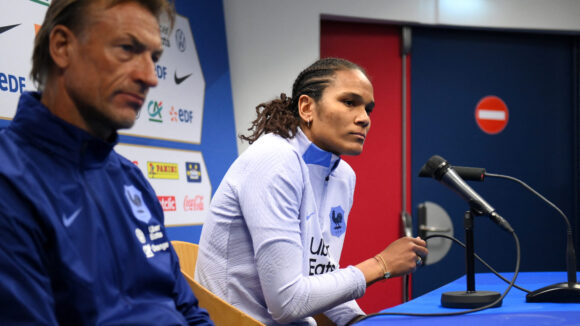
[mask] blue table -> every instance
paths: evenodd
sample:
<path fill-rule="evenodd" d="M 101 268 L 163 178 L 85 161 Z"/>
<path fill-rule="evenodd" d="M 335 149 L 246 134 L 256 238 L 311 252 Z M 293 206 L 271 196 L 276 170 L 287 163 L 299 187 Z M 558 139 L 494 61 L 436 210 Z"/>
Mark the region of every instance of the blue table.
<path fill-rule="evenodd" d="M 580 303 L 526 303 L 525 298 L 526 293 L 513 287 L 504 299 L 501 307 L 488 309 L 478 312 L 456 316 L 434 317 L 400 316 L 376 316 L 362 321 L 356 326 L 371 325 L 460 325 L 464 326 L 483 325 L 580 325 Z M 466 280 L 464 276 L 442 287 L 403 304 L 381 311 L 386 312 L 437 313 L 459 311 L 463 309 L 442 308 L 440 301 L 442 292 L 455 291 L 466 291 Z M 523 272 L 518 275 L 516 284 L 523 288 L 532 291 L 548 285 L 566 281 L 566 272 Z M 476 290 L 504 292 L 508 285 L 492 273 L 478 273 L 475 277 Z M 502 273 L 503 276 L 509 280 L 513 277 L 513 273 Z"/>

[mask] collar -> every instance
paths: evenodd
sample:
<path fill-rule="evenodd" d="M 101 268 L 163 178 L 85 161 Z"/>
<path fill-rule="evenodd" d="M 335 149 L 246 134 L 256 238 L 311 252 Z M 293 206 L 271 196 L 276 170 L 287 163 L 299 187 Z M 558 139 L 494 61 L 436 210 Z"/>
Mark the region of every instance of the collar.
<path fill-rule="evenodd" d="M 321 149 L 309 140 L 303 132 L 299 126 L 296 135 L 293 139 L 298 147 L 299 151 L 302 155 L 302 157 L 306 164 L 315 165 L 323 167 L 327 169 L 327 175 L 330 175 L 338 165 L 341 159 L 338 155 L 331 153 Z"/>
<path fill-rule="evenodd" d="M 41 94 L 37 92 L 24 92 L 19 99 L 18 108 L 15 116 L 9 127 L 13 132 L 26 139 L 32 144 L 44 151 L 60 157 L 75 164 L 87 168 L 102 166 L 118 141 L 118 136 L 116 132 L 111 142 L 105 142 L 93 136 L 87 132 L 61 119 L 53 114 L 40 102 Z"/>

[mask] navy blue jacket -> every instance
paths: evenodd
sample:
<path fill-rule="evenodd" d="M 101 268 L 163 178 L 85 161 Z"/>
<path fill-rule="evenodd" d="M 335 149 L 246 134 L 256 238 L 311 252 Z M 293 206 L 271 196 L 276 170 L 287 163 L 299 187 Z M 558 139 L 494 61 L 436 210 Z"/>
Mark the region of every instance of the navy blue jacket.
<path fill-rule="evenodd" d="M 116 142 L 106 143 L 54 116 L 39 102 L 39 93 L 24 93 L 20 99 L 16 115 L 9 126 L 0 132 L 0 324 L 64 325 L 212 325 L 206 311 L 198 307 L 197 301 L 180 272 L 178 259 L 165 233 L 163 211 L 153 190 L 136 166 L 112 150 Z"/>

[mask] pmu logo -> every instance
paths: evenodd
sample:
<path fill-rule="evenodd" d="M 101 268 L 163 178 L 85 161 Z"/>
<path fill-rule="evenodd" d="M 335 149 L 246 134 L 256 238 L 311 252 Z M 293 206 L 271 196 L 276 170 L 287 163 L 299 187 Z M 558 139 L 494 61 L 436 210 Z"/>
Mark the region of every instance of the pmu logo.
<path fill-rule="evenodd" d="M 149 121 L 161 123 L 163 122 L 161 113 L 163 109 L 163 105 L 162 102 L 159 102 L 151 100 L 148 104 L 148 107 Z"/>
<path fill-rule="evenodd" d="M 176 211 L 176 201 L 175 196 L 157 196 L 158 199 L 163 209 L 163 211 Z"/>
<path fill-rule="evenodd" d="M 196 162 L 186 162 L 186 172 L 187 180 L 188 182 L 199 183 L 202 181 L 201 173 L 200 164 Z"/>
<path fill-rule="evenodd" d="M 175 180 L 179 179 L 178 165 L 177 163 L 155 162 L 147 161 L 148 171 L 148 177 L 151 179 L 170 179 Z"/>
<path fill-rule="evenodd" d="M 191 124 L 193 120 L 193 111 L 189 110 L 181 109 L 181 108 L 177 110 L 172 106 L 169 113 L 171 122 L 178 122 L 187 123 Z"/>
<path fill-rule="evenodd" d="M 175 34 L 175 38 L 177 46 L 180 52 L 184 52 L 186 49 L 186 38 L 185 34 L 181 29 L 177 29 Z"/>
<path fill-rule="evenodd" d="M 330 219 L 330 230 L 332 235 L 338 237 L 340 237 L 345 231 L 344 211 L 341 206 L 331 207 L 331 211 L 329 215 Z"/>
<path fill-rule="evenodd" d="M 203 201 L 204 197 L 200 195 L 196 195 L 195 197 L 191 198 L 186 195 L 184 199 L 184 211 L 203 211 L 204 209 Z"/>
<path fill-rule="evenodd" d="M 0 90 L 4 92 L 18 93 L 22 93 L 23 89 L 27 86 L 25 85 L 26 77 L 17 76 L 9 74 L 1 73 L 0 71 Z"/>

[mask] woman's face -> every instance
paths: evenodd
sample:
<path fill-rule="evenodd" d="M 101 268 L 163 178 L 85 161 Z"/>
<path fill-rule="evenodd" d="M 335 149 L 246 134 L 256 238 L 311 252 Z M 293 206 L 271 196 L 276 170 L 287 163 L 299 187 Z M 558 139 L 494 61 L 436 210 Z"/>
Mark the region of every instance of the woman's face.
<path fill-rule="evenodd" d="M 338 70 L 318 101 L 312 103 L 313 108 L 310 120 L 310 128 L 304 128 L 307 136 L 313 143 L 322 149 L 340 155 L 359 155 L 362 151 L 364 142 L 370 127 L 370 113 L 374 107 L 373 87 L 367 77 L 358 69 L 352 70 Z"/>

